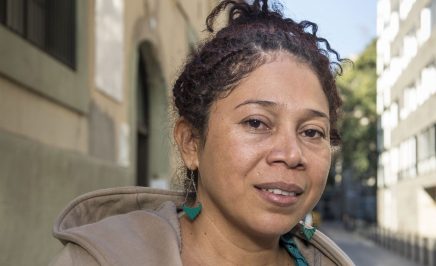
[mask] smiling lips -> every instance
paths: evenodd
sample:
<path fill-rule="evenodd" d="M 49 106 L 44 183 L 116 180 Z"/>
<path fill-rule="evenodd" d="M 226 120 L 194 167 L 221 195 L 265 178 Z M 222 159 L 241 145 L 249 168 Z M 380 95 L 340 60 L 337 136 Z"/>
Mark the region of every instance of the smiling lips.
<path fill-rule="evenodd" d="M 275 205 L 282 207 L 287 207 L 294 204 L 298 201 L 298 197 L 304 192 L 303 188 L 295 184 L 291 184 L 282 182 L 277 182 L 273 183 L 267 183 L 255 185 L 255 187 L 263 199 Z"/>
<path fill-rule="evenodd" d="M 260 189 L 263 191 L 267 191 L 271 193 L 273 193 L 277 195 L 292 196 L 296 196 L 296 192 L 292 192 L 286 191 L 279 189 Z"/>

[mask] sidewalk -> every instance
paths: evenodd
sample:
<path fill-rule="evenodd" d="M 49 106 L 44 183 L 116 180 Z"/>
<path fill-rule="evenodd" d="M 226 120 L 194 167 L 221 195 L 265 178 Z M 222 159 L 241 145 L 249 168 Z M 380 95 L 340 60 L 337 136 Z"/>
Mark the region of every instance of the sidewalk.
<path fill-rule="evenodd" d="M 401 256 L 379 246 L 369 240 L 364 238 L 356 233 L 346 231 L 343 227 L 341 223 L 335 222 L 333 223 L 329 222 L 325 222 L 321 225 L 320 230 L 331 238 L 344 250 L 357 266 L 416 266 L 419 265 Z"/>

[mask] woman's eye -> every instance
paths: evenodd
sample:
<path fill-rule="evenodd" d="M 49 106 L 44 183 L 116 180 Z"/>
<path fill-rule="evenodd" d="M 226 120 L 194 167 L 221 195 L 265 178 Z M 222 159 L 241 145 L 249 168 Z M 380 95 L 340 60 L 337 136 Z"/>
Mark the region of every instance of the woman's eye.
<path fill-rule="evenodd" d="M 247 123 L 250 127 L 257 128 L 259 128 L 262 124 L 263 123 L 259 120 L 255 119 L 250 119 L 252 120 L 248 120 Z"/>
<path fill-rule="evenodd" d="M 308 129 L 303 131 L 303 135 L 310 138 L 325 138 L 325 134 L 322 132 L 318 130 L 314 129 Z"/>
<path fill-rule="evenodd" d="M 264 131 L 269 130 L 269 127 L 262 121 L 258 119 L 249 119 L 244 122 L 244 124 L 247 126 L 252 130 L 259 131 Z"/>

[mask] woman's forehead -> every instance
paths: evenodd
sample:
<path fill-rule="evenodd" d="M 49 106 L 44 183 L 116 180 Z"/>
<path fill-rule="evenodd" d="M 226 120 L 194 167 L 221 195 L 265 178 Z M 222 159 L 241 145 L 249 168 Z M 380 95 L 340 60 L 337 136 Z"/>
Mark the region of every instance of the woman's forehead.
<path fill-rule="evenodd" d="M 259 67 L 249 74 L 229 93 L 217 101 L 226 100 L 224 99 L 235 101 L 239 104 L 248 100 L 267 101 L 272 102 L 278 105 L 285 105 L 295 103 L 303 103 L 324 105 L 328 108 L 327 100 L 318 78 L 308 65 L 298 60 L 293 56 L 288 56 L 284 55 L 276 60 L 268 62 Z"/>

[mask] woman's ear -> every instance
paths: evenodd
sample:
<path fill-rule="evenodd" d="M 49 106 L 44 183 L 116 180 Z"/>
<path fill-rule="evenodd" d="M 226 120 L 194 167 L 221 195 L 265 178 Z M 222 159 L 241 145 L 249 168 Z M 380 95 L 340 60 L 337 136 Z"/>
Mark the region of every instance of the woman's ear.
<path fill-rule="evenodd" d="M 185 164 L 189 169 L 194 170 L 198 168 L 199 164 L 198 156 L 199 142 L 199 137 L 196 131 L 188 121 L 182 117 L 177 120 L 175 125 L 174 132 L 174 138 L 177 144 L 180 153 Z"/>

